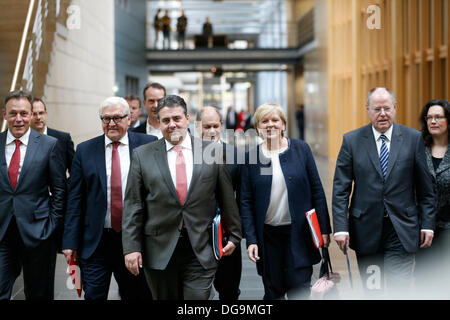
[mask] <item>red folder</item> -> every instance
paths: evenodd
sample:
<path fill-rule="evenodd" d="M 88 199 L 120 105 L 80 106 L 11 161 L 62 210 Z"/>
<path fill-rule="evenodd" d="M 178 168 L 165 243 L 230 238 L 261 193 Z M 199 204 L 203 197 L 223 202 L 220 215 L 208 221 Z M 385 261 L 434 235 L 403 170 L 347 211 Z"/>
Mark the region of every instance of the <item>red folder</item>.
<path fill-rule="evenodd" d="M 72 278 L 73 283 L 75 286 L 77 290 L 78 296 L 81 297 L 82 289 L 82 284 L 81 280 L 80 269 L 76 262 L 75 261 L 72 254 L 71 258 L 70 256 L 69 269 L 69 273 Z"/>
<path fill-rule="evenodd" d="M 315 209 L 311 209 L 310 211 L 306 212 L 306 219 L 307 219 L 312 238 L 314 244 L 317 249 L 321 247 L 323 244 L 323 240 L 321 231 L 317 216 Z"/>

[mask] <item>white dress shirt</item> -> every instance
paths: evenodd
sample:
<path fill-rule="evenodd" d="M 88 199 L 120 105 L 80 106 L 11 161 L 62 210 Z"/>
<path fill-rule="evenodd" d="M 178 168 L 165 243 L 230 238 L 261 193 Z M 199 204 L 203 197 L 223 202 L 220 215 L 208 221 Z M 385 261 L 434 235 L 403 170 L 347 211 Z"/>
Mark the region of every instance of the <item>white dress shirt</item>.
<path fill-rule="evenodd" d="M 382 133 L 378 132 L 372 125 L 372 129 L 377 148 L 378 154 L 379 156 L 381 149 L 382 141 L 381 137 Z M 390 151 L 390 145 L 392 138 L 393 125 L 389 126 L 391 127 L 383 134 L 386 136 L 385 142 L 389 153 Z M 347 232 L 341 231 L 343 232 L 338 232 L 334 233 L 334 236 L 341 235 L 349 235 L 349 233 Z M 421 229 L 421 231 L 424 231 L 434 233 L 434 231 L 433 230 L 425 229 Z"/>
<path fill-rule="evenodd" d="M 269 225 L 276 226 L 288 225 L 291 224 L 291 219 L 288 200 L 288 194 L 284 176 L 280 164 L 279 155 L 287 149 L 287 147 L 273 151 L 268 150 L 263 144 L 262 146 L 262 152 L 265 157 L 271 159 L 272 171 L 272 181 L 269 205 L 267 210 L 264 223 Z"/>
<path fill-rule="evenodd" d="M 146 120 L 146 133 L 150 135 L 156 136 L 159 139 L 161 139 L 163 136 L 161 131 L 160 128 L 157 129 L 152 126 Z"/>
<path fill-rule="evenodd" d="M 181 143 L 182 151 L 184 157 L 186 169 L 187 185 L 187 189 L 189 190 L 190 183 L 192 178 L 193 170 L 193 161 L 192 144 L 191 139 L 189 134 L 187 134 Z M 171 144 L 168 140 L 165 140 L 166 144 L 166 147 L 168 164 L 172 180 L 176 190 L 176 164 L 177 152 L 174 148 L 175 145 Z"/>
<path fill-rule="evenodd" d="M 112 155 L 113 146 L 112 141 L 105 134 L 105 161 L 106 167 L 107 189 L 107 210 L 106 214 L 104 228 L 111 228 L 111 177 Z M 120 144 L 117 148 L 120 160 L 121 179 L 122 189 L 122 201 L 123 201 L 125 192 L 130 163 L 129 143 L 128 134 L 126 133 L 124 137 L 119 140 Z"/>
<path fill-rule="evenodd" d="M 10 131 L 8 129 L 7 134 L 5 149 L 5 154 L 7 166 L 8 169 L 11 161 L 11 160 L 16 148 L 16 146 L 15 142 L 16 138 L 12 135 Z M 20 160 L 18 178 L 17 182 L 19 181 L 20 175 L 23 165 L 28 144 L 29 143 L 30 129 L 28 129 L 28 131 L 18 139 L 21 141 L 20 150 Z"/>

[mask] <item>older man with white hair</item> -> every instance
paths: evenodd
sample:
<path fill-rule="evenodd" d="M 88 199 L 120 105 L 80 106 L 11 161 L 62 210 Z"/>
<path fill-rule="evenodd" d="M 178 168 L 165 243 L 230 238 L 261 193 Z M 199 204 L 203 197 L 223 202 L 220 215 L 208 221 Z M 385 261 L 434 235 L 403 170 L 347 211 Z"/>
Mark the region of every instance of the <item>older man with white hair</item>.
<path fill-rule="evenodd" d="M 151 294 L 144 277 L 143 273 L 137 278 L 126 269 L 123 257 L 121 224 L 124 193 L 133 149 L 141 145 L 158 140 L 154 136 L 131 132 L 127 131 L 130 121 L 130 111 L 128 103 L 121 97 L 109 97 L 101 104 L 99 112 L 104 134 L 84 142 L 78 145 L 72 164 L 71 174 L 68 184 L 68 190 L 67 209 L 64 224 L 64 232 L 62 248 L 68 262 L 72 256 L 80 265 L 85 300 L 107 300 L 111 277 L 113 273 L 118 284 L 121 300 L 151 300 Z"/>

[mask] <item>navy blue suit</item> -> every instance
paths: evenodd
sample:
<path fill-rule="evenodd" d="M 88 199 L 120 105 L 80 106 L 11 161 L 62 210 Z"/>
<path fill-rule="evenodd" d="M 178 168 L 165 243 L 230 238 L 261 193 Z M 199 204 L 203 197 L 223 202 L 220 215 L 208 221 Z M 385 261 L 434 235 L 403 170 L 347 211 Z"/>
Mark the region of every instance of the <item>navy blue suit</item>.
<path fill-rule="evenodd" d="M 242 259 L 241 246 L 239 243 L 233 252 L 230 256 L 223 256 L 219 262 L 214 281 L 214 286 L 219 295 L 219 300 L 237 300 L 239 296 L 240 292 L 239 288 L 242 270 Z M 228 144 L 224 143 L 223 144 L 222 152 L 223 151 L 222 159 L 226 165 L 232 179 L 233 189 L 235 192 L 237 199 L 239 199 L 240 189 L 240 174 L 241 176 L 240 168 L 243 162 L 244 161 L 238 162 L 238 159 L 245 160 L 245 151 Z"/>
<path fill-rule="evenodd" d="M 105 155 L 105 136 L 101 135 L 78 145 L 72 164 L 71 173 L 68 184 L 68 205 L 64 222 L 63 249 L 77 250 L 78 255 L 81 259 L 81 267 L 82 279 L 85 284 L 85 299 L 106 299 L 111 275 L 111 271 L 97 270 L 90 268 L 92 259 L 97 264 L 102 265 L 102 259 L 97 258 L 99 250 L 104 250 L 105 256 L 110 253 L 103 240 L 107 236 L 107 231 L 104 227 L 107 208 L 107 189 Z M 128 131 L 130 158 L 134 148 L 147 143 L 158 140 L 154 136 L 135 133 Z M 88 293 L 90 283 L 90 276 L 102 279 L 102 289 L 94 289 Z M 116 253 L 120 254 L 121 264 L 125 268 L 120 240 L 116 248 L 111 249 Z M 121 284 L 114 269 L 115 280 L 118 280 L 119 288 L 122 298 L 126 298 L 121 291 Z M 124 277 L 129 276 L 134 277 L 125 269 Z M 94 273 L 108 273 L 99 275 Z M 83 261 L 86 268 L 83 268 Z"/>
<path fill-rule="evenodd" d="M 294 268 L 310 267 L 314 264 L 320 262 L 321 258 L 319 251 L 314 247 L 305 214 L 314 207 L 317 213 L 322 234 L 330 234 L 331 230 L 326 199 L 317 169 L 310 148 L 305 142 L 295 139 L 288 139 L 289 146 L 287 150 L 279 155 L 280 164 L 284 177 L 288 194 L 289 208 L 291 217 L 290 234 L 290 240 L 292 264 Z M 271 196 L 272 174 L 261 174 L 261 169 L 271 172 L 271 165 L 270 160 L 265 158 L 260 151 L 260 146 L 256 146 L 257 164 L 245 164 L 242 169 L 240 208 L 243 232 L 247 242 L 247 246 L 254 244 L 258 244 L 258 252 L 260 259 L 257 263 L 258 274 L 264 277 L 267 273 L 265 259 L 264 229 L 268 227 L 264 223 Z M 249 153 L 256 152 L 254 148 Z M 268 261 L 274 257 L 267 257 Z"/>

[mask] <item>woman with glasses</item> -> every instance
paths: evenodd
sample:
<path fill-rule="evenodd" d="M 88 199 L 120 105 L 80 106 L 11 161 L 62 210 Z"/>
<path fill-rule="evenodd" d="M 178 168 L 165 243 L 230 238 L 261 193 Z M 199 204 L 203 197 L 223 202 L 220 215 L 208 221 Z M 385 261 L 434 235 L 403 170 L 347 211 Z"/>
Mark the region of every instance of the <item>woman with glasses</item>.
<path fill-rule="evenodd" d="M 450 103 L 446 100 L 430 100 L 423 108 L 421 115 L 422 136 L 426 147 L 426 158 L 429 170 L 433 178 L 434 188 L 436 195 L 436 222 L 435 233 L 432 246 L 426 249 L 421 249 L 416 257 L 416 273 L 418 286 L 426 296 L 430 295 L 434 298 L 450 298 L 450 293 L 448 286 L 450 279 L 448 271 L 450 266 L 450 143 Z M 443 291 L 437 290 L 443 287 Z"/>
<path fill-rule="evenodd" d="M 312 266 L 321 260 L 320 254 L 313 243 L 306 218 L 305 213 L 314 208 L 317 214 L 325 247 L 329 245 L 329 234 L 331 230 L 325 195 L 310 147 L 303 141 L 287 138 L 284 133 L 286 126 L 286 116 L 282 108 L 275 104 L 264 104 L 256 109 L 254 116 L 254 124 L 257 131 L 264 141 L 261 145 L 249 150 L 247 163 L 242 167 L 241 194 L 240 203 L 242 226 L 245 234 L 249 259 L 256 263 L 258 274 L 262 276 L 265 291 L 264 300 L 284 299 L 286 294 L 289 299 L 304 299 L 309 297 L 312 271 Z"/>

